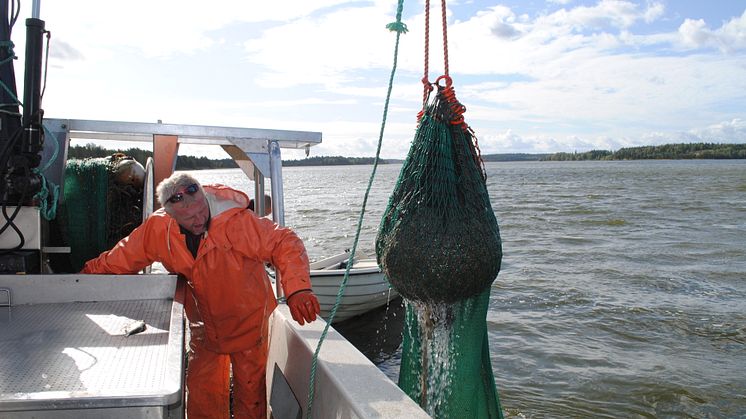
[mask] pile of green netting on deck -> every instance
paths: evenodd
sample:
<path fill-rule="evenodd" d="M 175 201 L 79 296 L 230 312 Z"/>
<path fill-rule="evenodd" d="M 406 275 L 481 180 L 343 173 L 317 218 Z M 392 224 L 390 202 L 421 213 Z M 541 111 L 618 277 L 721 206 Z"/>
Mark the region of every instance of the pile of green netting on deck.
<path fill-rule="evenodd" d="M 376 243 L 377 256 L 387 278 L 395 289 L 405 298 L 406 318 L 399 386 L 434 418 L 503 418 L 490 362 L 486 321 L 491 286 L 500 269 L 502 251 L 499 230 L 486 188 L 485 175 L 472 131 L 463 121 L 464 107 L 456 101 L 453 89 L 438 86 L 438 92 L 421 115 L 415 136 L 382 220 Z"/>
<path fill-rule="evenodd" d="M 125 237 L 142 222 L 143 186 L 140 165 L 130 157 L 118 153 L 110 157 L 79 160 L 75 159 L 67 160 L 64 177 L 64 201 L 60 206 L 58 221 L 63 240 L 70 248 L 70 265 L 73 272 L 81 270 L 86 261 L 113 247 L 121 238 Z"/>

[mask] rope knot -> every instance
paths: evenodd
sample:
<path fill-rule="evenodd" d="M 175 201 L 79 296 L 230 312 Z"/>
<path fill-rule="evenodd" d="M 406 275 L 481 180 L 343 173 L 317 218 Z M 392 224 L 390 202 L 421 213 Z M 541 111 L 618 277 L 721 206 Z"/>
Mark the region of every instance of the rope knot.
<path fill-rule="evenodd" d="M 9 40 L 5 40 L 7 41 L 0 41 L 0 48 L 2 48 L 6 49 L 8 56 L 8 57 L 1 61 L 0 60 L 0 65 L 2 65 L 15 59 L 17 59 L 17 55 L 16 57 L 14 49 L 15 46 L 13 42 Z"/>
<path fill-rule="evenodd" d="M 393 22 L 386 25 L 386 28 L 393 32 L 403 33 L 407 33 L 408 29 L 405 23 L 398 21 L 394 22 Z"/>

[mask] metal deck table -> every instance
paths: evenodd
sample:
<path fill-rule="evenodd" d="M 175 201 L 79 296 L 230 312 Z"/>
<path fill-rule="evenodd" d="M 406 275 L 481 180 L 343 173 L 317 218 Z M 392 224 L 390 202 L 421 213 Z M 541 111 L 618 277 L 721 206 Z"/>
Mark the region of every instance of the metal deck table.
<path fill-rule="evenodd" d="M 183 418 L 184 346 L 183 286 L 173 275 L 0 275 L 0 418 L 89 418 L 96 417 L 119 418 Z M 127 328 L 138 319 L 146 324 L 145 331 L 127 336 Z"/>

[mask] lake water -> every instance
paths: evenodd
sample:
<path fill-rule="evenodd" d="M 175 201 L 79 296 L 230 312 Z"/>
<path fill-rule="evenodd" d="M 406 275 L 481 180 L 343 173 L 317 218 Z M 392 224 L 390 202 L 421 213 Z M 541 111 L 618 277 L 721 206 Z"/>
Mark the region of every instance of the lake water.
<path fill-rule="evenodd" d="M 746 160 L 728 161 L 511 162 L 486 164 L 489 195 L 501 229 L 504 253 L 503 268 L 492 287 L 490 309 L 487 317 L 492 365 L 506 418 L 746 418 Z M 343 166 L 339 167 L 294 167 L 284 169 L 286 224 L 293 227 L 303 239 L 313 260 L 352 247 L 363 197 L 373 166 Z M 401 303 L 397 302 L 363 319 L 342 324 L 339 329 L 395 381 L 398 375 Z M 380 165 L 370 196 L 358 251 L 359 256 L 374 256 L 373 245 L 379 222 L 402 165 Z M 193 172 L 202 182 L 217 182 L 253 191 L 249 182 L 238 169 Z"/>

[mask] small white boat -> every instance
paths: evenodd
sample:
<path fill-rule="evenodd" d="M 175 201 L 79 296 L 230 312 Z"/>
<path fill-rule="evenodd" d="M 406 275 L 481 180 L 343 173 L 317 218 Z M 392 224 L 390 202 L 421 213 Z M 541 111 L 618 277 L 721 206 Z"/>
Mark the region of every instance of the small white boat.
<path fill-rule="evenodd" d="M 343 296 L 332 323 L 337 323 L 368 312 L 374 309 L 384 306 L 400 295 L 389 285 L 375 259 L 355 259 L 349 271 L 349 278 L 345 288 Z M 349 258 L 349 249 L 343 253 L 311 263 L 310 268 L 310 273 L 313 290 L 319 300 L 321 308 L 321 315 L 324 319 L 328 319 L 337 299 L 340 287 L 344 279 Z"/>

